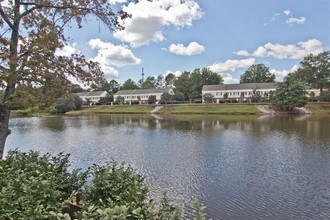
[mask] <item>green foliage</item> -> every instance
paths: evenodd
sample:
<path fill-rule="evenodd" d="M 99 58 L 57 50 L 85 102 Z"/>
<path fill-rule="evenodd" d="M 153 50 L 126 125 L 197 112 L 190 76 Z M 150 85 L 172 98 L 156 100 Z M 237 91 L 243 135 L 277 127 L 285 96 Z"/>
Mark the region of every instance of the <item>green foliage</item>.
<path fill-rule="evenodd" d="M 23 153 L 16 151 L 10 151 L 6 159 L 0 161 L 0 219 L 70 219 L 69 215 L 61 211 L 68 206 L 68 201 L 74 201 L 74 197 L 78 196 L 77 192 L 83 190 L 83 199 L 80 204 L 80 209 L 74 214 L 76 219 L 167 219 L 179 219 L 181 216 L 181 210 L 178 206 L 170 202 L 165 194 L 159 202 L 153 199 L 149 199 L 148 193 L 149 189 L 145 183 L 144 178 L 140 175 L 131 167 L 125 164 L 118 165 L 116 162 L 112 161 L 104 166 L 94 165 L 83 172 L 76 170 L 69 172 L 69 155 L 60 154 L 52 158 L 49 154 L 41 156 L 36 152 Z"/>
<path fill-rule="evenodd" d="M 149 95 L 148 102 L 150 104 L 155 104 L 157 100 L 156 97 L 157 96 L 152 95 L 150 97 Z"/>
<path fill-rule="evenodd" d="M 212 71 L 208 68 L 204 68 L 200 69 L 195 69 L 192 73 L 188 72 L 186 72 L 182 73 L 182 75 L 174 80 L 175 92 L 175 94 L 179 93 L 183 94 L 184 98 L 184 100 L 188 100 L 191 101 L 196 98 L 201 99 L 202 89 L 204 85 L 221 84 L 223 81 L 222 77 L 218 74 Z"/>
<path fill-rule="evenodd" d="M 174 98 L 174 96 L 169 94 L 168 92 L 164 92 L 161 96 L 161 100 L 159 100 L 163 103 L 169 102 L 173 102 Z"/>
<path fill-rule="evenodd" d="M 301 107 L 305 106 L 308 102 L 308 100 L 306 96 L 307 93 L 305 87 L 302 83 L 288 79 L 287 79 L 282 83 L 278 83 L 277 88 L 273 95 L 272 96 L 272 103 L 273 105 L 278 107 L 282 110 L 288 111 L 292 111 L 294 107 Z"/>
<path fill-rule="evenodd" d="M 122 90 L 126 90 L 137 89 L 139 88 L 137 85 L 132 79 L 127 79 L 129 80 L 126 80 L 122 86 Z"/>
<path fill-rule="evenodd" d="M 253 65 L 249 67 L 241 77 L 240 83 L 260 83 L 271 82 L 275 82 L 275 74 L 271 73 L 270 72 L 268 67 L 267 67 L 263 64 L 253 64 Z"/>
<path fill-rule="evenodd" d="M 118 104 L 124 104 L 125 100 L 124 97 L 120 96 L 117 96 L 115 102 Z"/>
<path fill-rule="evenodd" d="M 205 103 L 213 103 L 215 101 L 214 97 L 211 93 L 208 93 L 204 94 L 203 98 Z"/>
<path fill-rule="evenodd" d="M 310 88 L 319 89 L 320 89 L 321 97 L 322 99 L 322 94 L 324 89 L 330 88 L 330 51 L 326 51 L 319 54 L 315 56 L 311 54 L 305 57 L 301 64 L 302 67 L 297 70 L 292 76 L 295 79 L 297 79 L 306 83 Z"/>
<path fill-rule="evenodd" d="M 70 95 L 57 99 L 57 102 L 55 108 L 56 108 L 58 113 L 64 113 L 69 111 L 76 110 L 80 109 L 82 105 L 82 101 L 77 94 L 70 94 Z"/>
<path fill-rule="evenodd" d="M 155 77 L 153 76 L 148 76 L 146 80 L 141 84 L 141 88 L 145 89 L 149 89 L 156 88 L 156 85 L 157 81 Z"/>
<path fill-rule="evenodd" d="M 205 215 L 206 216 L 204 212 L 206 208 L 206 206 L 204 206 L 198 201 L 194 201 L 192 204 L 193 207 L 196 211 L 196 215 L 194 219 L 195 220 L 206 220 L 206 219 Z"/>
<path fill-rule="evenodd" d="M 0 219 L 47 219 L 51 218 L 50 212 L 61 212 L 65 205 L 64 200 L 70 197 L 71 193 L 81 187 L 85 181 L 86 173 L 80 173 L 76 170 L 68 172 L 69 163 L 67 155 L 60 154 L 52 158 L 49 154 L 41 156 L 36 152 L 21 153 L 17 151 L 10 151 L 5 161 L 0 159 Z"/>

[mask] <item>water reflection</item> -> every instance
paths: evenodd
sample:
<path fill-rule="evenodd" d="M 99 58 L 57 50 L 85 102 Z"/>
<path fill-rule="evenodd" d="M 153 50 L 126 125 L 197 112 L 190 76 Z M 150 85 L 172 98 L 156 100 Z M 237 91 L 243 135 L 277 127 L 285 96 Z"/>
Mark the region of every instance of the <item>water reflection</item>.
<path fill-rule="evenodd" d="M 170 117 L 142 115 L 101 115 L 91 116 L 28 118 L 11 119 L 12 133 L 9 137 L 6 150 L 18 147 L 22 150 L 38 150 L 42 152 L 57 153 L 63 151 L 70 154 L 74 167 L 85 167 L 95 163 L 103 163 L 111 158 L 129 163 L 145 175 L 153 193 L 167 191 L 169 196 L 186 206 L 186 213 L 189 213 L 189 205 L 193 200 L 198 199 L 208 206 L 207 215 L 214 219 L 330 219 L 329 205 L 330 201 L 330 145 L 329 126 L 330 118 L 326 117 L 320 118 L 305 116 L 300 117 L 290 116 L 175 116 Z"/>

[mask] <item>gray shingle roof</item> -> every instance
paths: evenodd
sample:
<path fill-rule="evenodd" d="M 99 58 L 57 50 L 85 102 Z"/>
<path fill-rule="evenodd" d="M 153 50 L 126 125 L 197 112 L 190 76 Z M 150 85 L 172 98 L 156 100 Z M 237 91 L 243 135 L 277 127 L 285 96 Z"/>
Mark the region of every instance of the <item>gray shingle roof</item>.
<path fill-rule="evenodd" d="M 229 90 L 244 90 L 263 89 L 276 89 L 276 83 L 244 83 L 240 84 L 233 84 L 215 85 L 204 85 L 203 87 L 203 91 L 210 91 Z"/>
<path fill-rule="evenodd" d="M 122 90 L 118 91 L 115 95 L 121 96 L 124 95 L 137 95 L 154 94 L 163 94 L 164 92 L 168 92 L 172 89 L 170 88 L 160 88 L 158 89 L 144 89 L 128 90 Z"/>
<path fill-rule="evenodd" d="M 90 92 L 81 92 L 76 94 L 79 96 L 83 96 L 87 97 L 92 96 L 98 96 L 102 95 L 105 91 L 94 91 Z"/>

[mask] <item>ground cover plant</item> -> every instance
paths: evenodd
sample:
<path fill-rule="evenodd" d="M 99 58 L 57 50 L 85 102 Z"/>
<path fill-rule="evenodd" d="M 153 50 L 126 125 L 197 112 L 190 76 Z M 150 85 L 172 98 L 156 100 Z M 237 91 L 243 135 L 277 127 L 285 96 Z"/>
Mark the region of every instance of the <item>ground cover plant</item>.
<path fill-rule="evenodd" d="M 110 161 L 106 164 L 102 166 L 95 164 L 85 171 L 77 170 L 70 170 L 69 156 L 61 153 L 56 156 L 52 156 L 49 154 L 41 155 L 37 152 L 31 151 L 27 153 L 23 153 L 16 150 L 9 152 L 5 160 L 0 160 L 0 205 L 0 219 L 178 219 L 183 216 L 180 207 L 175 204 L 170 202 L 166 196 L 159 200 L 150 198 L 148 194 L 149 190 L 148 185 L 144 182 L 145 178 L 137 173 L 131 166 L 124 164 L 118 164 L 114 161 Z M 204 208 L 199 202 L 194 202 L 193 206 L 196 211 L 196 219 L 205 219 Z M 72 204 L 77 209 L 72 211 Z"/>

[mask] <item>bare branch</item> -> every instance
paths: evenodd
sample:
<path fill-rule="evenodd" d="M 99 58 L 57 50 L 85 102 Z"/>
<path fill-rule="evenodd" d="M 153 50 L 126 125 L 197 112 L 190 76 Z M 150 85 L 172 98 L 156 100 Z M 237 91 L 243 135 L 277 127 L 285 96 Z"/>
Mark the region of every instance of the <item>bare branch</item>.
<path fill-rule="evenodd" d="M 0 14 L 1 16 L 10 28 L 13 29 L 13 23 L 11 23 L 11 22 L 3 10 L 2 6 L 0 4 Z"/>

